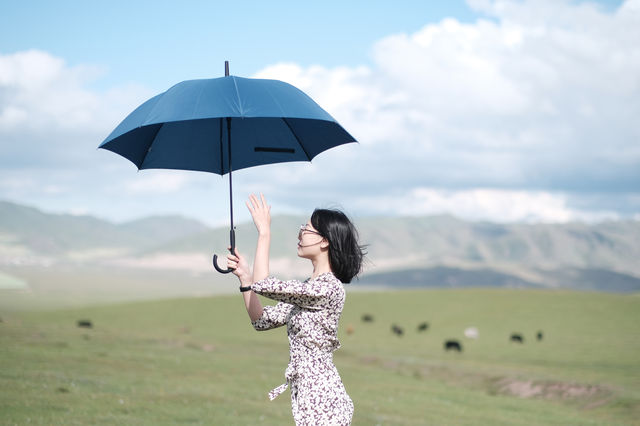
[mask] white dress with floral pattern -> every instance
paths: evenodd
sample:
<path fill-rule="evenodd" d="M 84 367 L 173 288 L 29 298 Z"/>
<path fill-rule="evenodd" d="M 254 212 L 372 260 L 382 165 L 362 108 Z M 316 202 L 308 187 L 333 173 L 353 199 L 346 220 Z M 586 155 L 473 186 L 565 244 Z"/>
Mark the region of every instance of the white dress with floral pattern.
<path fill-rule="evenodd" d="M 343 309 L 345 298 L 345 291 L 342 283 L 331 273 L 324 273 L 315 278 L 304 281 L 293 280 L 283 281 L 270 277 L 252 284 L 252 290 L 258 294 L 277 301 L 276 306 L 265 306 L 261 317 L 252 323 L 255 329 L 260 331 L 272 329 L 286 324 L 290 347 L 290 361 L 285 373 L 286 383 L 272 390 L 268 395 L 272 400 L 290 386 L 293 415 L 296 425 L 350 425 L 354 409 L 352 401 L 346 392 L 338 372 L 333 363 L 333 352 L 341 346 L 337 338 L 339 319 Z"/>

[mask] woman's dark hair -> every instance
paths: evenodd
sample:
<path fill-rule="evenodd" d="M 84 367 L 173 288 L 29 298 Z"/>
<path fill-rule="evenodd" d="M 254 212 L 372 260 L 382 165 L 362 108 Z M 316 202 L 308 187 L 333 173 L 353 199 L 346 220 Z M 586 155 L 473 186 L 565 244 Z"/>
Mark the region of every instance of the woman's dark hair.
<path fill-rule="evenodd" d="M 348 283 L 361 272 L 365 254 L 366 256 L 365 246 L 360 245 L 358 241 L 358 233 L 355 227 L 349 219 L 343 212 L 333 209 L 316 209 L 311 216 L 311 223 L 315 229 L 329 242 L 329 260 L 332 271 L 339 280 L 344 283 Z"/>

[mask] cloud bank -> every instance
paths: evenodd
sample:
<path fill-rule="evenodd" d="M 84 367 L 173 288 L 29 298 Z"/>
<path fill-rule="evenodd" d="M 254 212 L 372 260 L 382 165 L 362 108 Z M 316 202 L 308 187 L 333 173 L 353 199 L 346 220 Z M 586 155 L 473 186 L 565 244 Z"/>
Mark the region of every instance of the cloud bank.
<path fill-rule="evenodd" d="M 371 63 L 355 67 L 302 67 L 294 63 L 274 63 L 253 77 L 281 79 L 301 88 L 328 111 L 361 142 L 327 151 L 308 164 L 265 166 L 234 175 L 239 198 L 244 192 L 262 191 L 271 196 L 275 211 L 305 212 L 320 204 L 338 204 L 355 214 L 453 214 L 464 218 L 503 221 L 563 221 L 637 217 L 640 209 L 640 99 L 640 0 L 629 0 L 612 13 L 591 4 L 565 1 L 473 1 L 468 3 L 480 16 L 473 24 L 450 19 L 428 25 L 413 33 L 392 34 L 376 42 L 370 50 Z M 0 55 L 0 197 L 35 204 L 49 202 L 61 209 L 116 215 L 114 196 L 127 210 L 142 215 L 183 205 L 184 214 L 192 215 L 204 191 L 226 191 L 220 178 L 210 185 L 208 175 L 172 171 L 132 173 L 132 166 L 113 154 L 95 151 L 95 147 L 124 116 L 153 93 L 142 87 L 117 87 L 105 92 L 90 87 L 106 70 L 93 66 L 73 66 L 47 52 L 31 51 Z M 225 203 L 214 203 L 214 216 L 224 216 Z M 159 196 L 172 199 L 164 208 Z"/>
<path fill-rule="evenodd" d="M 448 212 L 467 215 L 465 207 L 481 194 L 492 194 L 496 204 L 477 204 L 481 216 L 512 220 L 567 220 L 623 216 L 638 211 L 637 195 L 640 190 L 640 128 L 635 119 L 640 112 L 640 1 L 632 0 L 610 14 L 591 4 L 556 1 L 474 1 L 469 4 L 485 16 L 470 25 L 451 19 L 427 25 L 413 34 L 392 34 L 372 46 L 372 67 L 326 69 L 320 66 L 305 68 L 292 64 L 276 64 L 258 73 L 259 77 L 284 79 L 308 92 L 358 138 L 362 146 L 347 159 L 358 166 L 351 186 L 378 193 L 381 185 L 387 193 L 406 200 L 402 209 L 416 213 L 433 212 L 436 205 Z M 626 200 L 627 210 L 603 205 L 585 205 L 586 194 L 605 194 Z M 505 216 L 498 200 L 507 200 L 522 206 Z M 439 194 L 437 199 L 450 199 L 448 203 L 425 203 L 425 194 Z"/>

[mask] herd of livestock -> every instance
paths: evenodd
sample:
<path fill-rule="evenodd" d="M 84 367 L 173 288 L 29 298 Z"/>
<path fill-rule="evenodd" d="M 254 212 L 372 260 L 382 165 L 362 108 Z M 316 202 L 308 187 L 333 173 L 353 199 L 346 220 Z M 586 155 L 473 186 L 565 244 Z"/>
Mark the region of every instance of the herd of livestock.
<path fill-rule="evenodd" d="M 446 351 L 452 351 L 463 352 L 463 346 L 459 339 L 451 338 L 445 340 L 443 344 L 443 349 Z M 523 344 L 525 340 L 523 334 L 518 332 L 513 332 L 509 337 L 509 341 L 514 343 Z M 464 331 L 464 335 L 469 338 L 474 339 L 478 339 L 478 330 L 474 327 L 470 327 Z M 405 333 L 404 328 L 396 324 L 391 324 L 391 332 L 401 338 Z M 85 319 L 77 320 L 77 326 L 83 328 L 93 328 L 93 324 L 91 320 Z M 428 322 L 422 322 L 417 325 L 416 330 L 419 333 L 426 332 L 430 326 Z M 363 314 L 361 318 L 362 322 L 369 323 L 375 322 L 372 314 Z M 538 331 L 535 336 L 537 341 L 543 341 L 543 331 Z M 353 333 L 353 327 L 349 325 L 347 328 L 347 333 L 349 334 Z"/>
<path fill-rule="evenodd" d="M 443 348 L 446 351 L 452 351 L 463 352 L 463 346 L 459 339 L 450 338 L 444 341 Z M 525 340 L 523 334 L 519 332 L 514 332 L 509 335 L 508 341 L 519 344 L 523 344 Z M 405 329 L 397 324 L 391 324 L 391 332 L 401 338 L 405 333 Z M 474 327 L 470 327 L 464 331 L 464 335 L 469 338 L 474 339 L 478 339 L 478 330 Z M 429 328 L 429 322 L 422 322 L 417 325 L 416 330 L 419 333 L 426 332 Z M 361 318 L 362 322 L 369 323 L 374 321 L 373 315 L 369 314 L 363 314 Z M 544 336 L 542 331 L 538 331 L 535 336 L 536 341 L 542 341 Z M 347 334 L 353 332 L 353 328 L 347 328 Z"/>

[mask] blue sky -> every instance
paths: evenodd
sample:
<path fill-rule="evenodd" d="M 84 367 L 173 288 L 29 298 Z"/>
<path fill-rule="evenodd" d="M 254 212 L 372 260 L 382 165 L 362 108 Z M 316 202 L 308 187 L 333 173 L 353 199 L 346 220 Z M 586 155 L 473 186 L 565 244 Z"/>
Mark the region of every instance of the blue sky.
<path fill-rule="evenodd" d="M 182 80 L 222 76 L 224 59 L 230 61 L 232 75 L 282 79 L 304 90 L 348 129 L 361 143 L 322 153 L 313 163 L 262 167 L 233 175 L 238 216 L 247 219 L 240 202 L 251 191 L 265 191 L 277 213 L 305 213 L 317 206 L 339 205 L 354 215 L 405 215 L 450 213 L 471 220 L 548 222 L 640 218 L 640 131 L 635 123 L 640 113 L 640 4 L 639 0 L 586 2 L 541 0 L 507 1 L 474 0 L 464 1 L 348 2 L 156 2 L 6 1 L 0 9 L 0 198 L 52 211 L 94 215 L 118 222 L 152 214 L 181 214 L 219 225 L 226 222 L 226 179 L 201 173 L 165 171 L 137 172 L 131 164 L 111 153 L 94 149 L 129 112 L 146 99 Z"/>
<path fill-rule="evenodd" d="M 250 75 L 275 62 L 292 61 L 304 66 L 319 64 L 329 67 L 345 65 L 352 66 L 370 62 L 369 51 L 375 41 L 389 34 L 416 31 L 429 22 L 436 22 L 451 15 L 462 21 L 470 21 L 477 15 L 462 1 L 408 1 L 401 3 L 356 1 L 352 2 L 333 1 L 317 2 L 281 1 L 270 2 L 250 1 L 219 2 L 213 1 L 187 1 L 183 3 L 145 0 L 132 2 L 40 1 L 2 6 L 0 50 L 5 53 L 37 48 L 63 58 L 72 66 L 89 63 L 104 67 L 106 72 L 95 84 L 100 87 L 127 82 L 143 82 L 154 89 L 163 90 L 177 81 L 188 79 L 217 77 L 221 73 L 223 60 L 230 60 L 233 74 Z"/>

